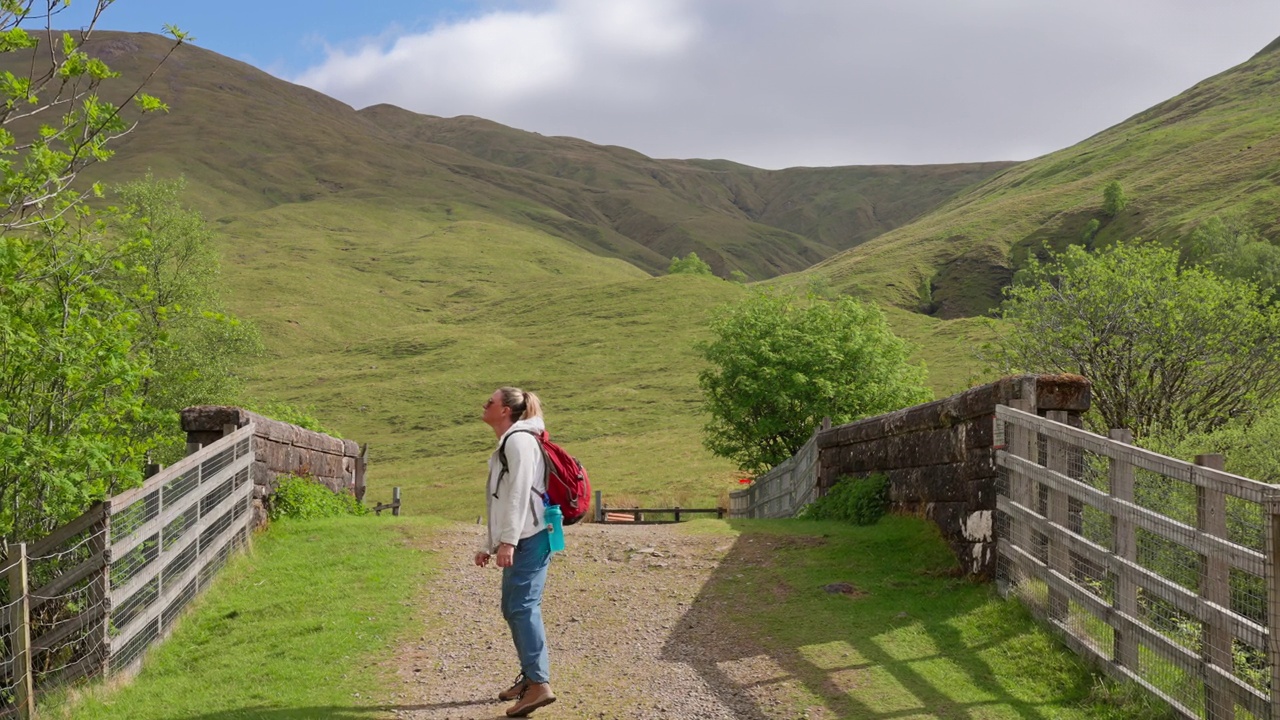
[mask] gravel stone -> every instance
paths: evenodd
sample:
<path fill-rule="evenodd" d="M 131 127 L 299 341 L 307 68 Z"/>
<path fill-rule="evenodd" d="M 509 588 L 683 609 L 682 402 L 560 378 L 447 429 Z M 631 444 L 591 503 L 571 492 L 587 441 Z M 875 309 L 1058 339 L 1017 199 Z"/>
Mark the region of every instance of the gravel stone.
<path fill-rule="evenodd" d="M 750 671 L 720 672 L 714 658 L 746 658 L 760 653 L 739 633 L 726 631 L 717 618 L 717 601 L 700 600 L 698 595 L 730 549 L 723 536 L 687 534 L 672 526 L 581 524 L 566 530 L 568 548 L 553 558 L 542 610 L 551 648 L 552 684 L 558 701 L 531 715 L 542 720 L 640 718 L 731 720 L 736 718 L 763 719 L 776 715 L 748 689 L 753 681 Z M 518 665 L 499 606 L 500 576 L 496 568 L 476 568 L 472 560 L 480 528 L 461 524 L 434 534 L 442 564 L 428 588 L 422 631 L 398 648 L 388 670 L 396 675 L 398 687 L 387 704 L 401 720 L 501 718 L 507 705 L 495 698 L 518 675 Z"/>

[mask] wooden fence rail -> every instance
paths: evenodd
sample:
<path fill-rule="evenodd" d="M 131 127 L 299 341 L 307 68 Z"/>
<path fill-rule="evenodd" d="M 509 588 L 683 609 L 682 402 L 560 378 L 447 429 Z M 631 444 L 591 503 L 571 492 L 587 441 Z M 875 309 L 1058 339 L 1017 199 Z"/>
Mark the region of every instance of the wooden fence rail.
<path fill-rule="evenodd" d="M 253 519 L 250 467 L 254 459 L 254 426 L 250 424 L 205 447 L 190 448 L 188 457 L 147 479 L 143 485 L 106 500 L 34 544 L 14 547 L 0 563 L 4 599 L 0 606 L 0 717 L 31 718 L 36 694 L 73 679 L 134 671 L 148 647 L 166 636 L 177 618 L 234 550 L 247 543 Z"/>
<path fill-rule="evenodd" d="M 1119 429 L 1106 438 L 1068 425 L 1053 412 L 1046 418 L 1000 405 L 996 412 L 997 462 L 1003 477 L 997 500 L 998 573 L 1009 589 L 1062 634 L 1069 645 L 1117 677 L 1137 682 L 1169 704 L 1181 717 L 1214 720 L 1241 718 L 1280 719 L 1280 664 L 1277 547 L 1280 537 L 1280 488 L 1223 472 L 1221 456 L 1201 456 L 1194 465 L 1132 446 L 1128 432 Z"/>
<path fill-rule="evenodd" d="M 765 474 L 755 479 L 750 488 L 729 493 L 730 502 L 729 513 L 730 518 L 779 518 L 792 517 L 803 507 L 818 498 L 818 457 L 817 434 L 830 425 L 827 420 L 794 455 Z"/>

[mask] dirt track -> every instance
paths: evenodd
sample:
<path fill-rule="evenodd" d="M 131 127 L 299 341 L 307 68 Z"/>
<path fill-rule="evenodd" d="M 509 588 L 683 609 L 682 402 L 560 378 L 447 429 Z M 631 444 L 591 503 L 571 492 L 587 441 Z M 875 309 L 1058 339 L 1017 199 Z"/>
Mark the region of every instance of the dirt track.
<path fill-rule="evenodd" d="M 716 599 L 700 594 L 711 574 L 732 571 L 720 565 L 735 541 L 731 536 L 690 534 L 672 526 L 583 525 L 568 528 L 569 550 L 553 558 L 544 604 L 544 617 L 548 630 L 556 703 L 534 713 L 535 718 L 771 718 L 784 711 L 760 673 L 752 668 L 750 641 L 717 627 Z M 471 562 L 481 528 L 461 524 L 436 534 L 441 569 L 429 589 L 421 634 L 398 652 L 388 670 L 396 674 L 400 684 L 392 703 L 398 718 L 417 720 L 444 718 L 500 718 L 507 705 L 494 698 L 519 672 L 499 605 L 499 571 L 478 568 Z"/>

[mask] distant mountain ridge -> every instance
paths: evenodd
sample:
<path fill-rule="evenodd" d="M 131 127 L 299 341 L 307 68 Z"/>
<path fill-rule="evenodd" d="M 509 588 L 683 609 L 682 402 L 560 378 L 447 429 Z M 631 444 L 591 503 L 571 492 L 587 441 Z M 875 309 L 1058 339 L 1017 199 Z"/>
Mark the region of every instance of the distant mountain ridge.
<path fill-rule="evenodd" d="M 171 106 L 169 115 L 147 118 L 136 132 L 118 143 L 119 158 L 92 171 L 91 176 L 109 181 L 133 178 L 149 169 L 161 176 L 187 175 L 193 199 L 210 218 L 222 221 L 286 204 L 349 199 L 483 208 L 517 225 L 538 228 L 600 255 L 621 258 L 655 275 L 664 271 L 671 257 L 695 251 L 723 276 L 736 269 L 757 280 L 800 270 L 923 215 L 960 191 L 1011 165 L 1003 162 L 959 165 L 808 168 L 768 171 L 722 161 L 657 160 L 623 148 L 521 131 L 474 117 L 437 118 L 381 104 L 358 111 L 338 101 L 199 47 L 180 47 L 147 87 Z M 157 35 L 101 32 L 89 47 L 123 75 L 116 88 L 139 82 L 168 47 Z"/>

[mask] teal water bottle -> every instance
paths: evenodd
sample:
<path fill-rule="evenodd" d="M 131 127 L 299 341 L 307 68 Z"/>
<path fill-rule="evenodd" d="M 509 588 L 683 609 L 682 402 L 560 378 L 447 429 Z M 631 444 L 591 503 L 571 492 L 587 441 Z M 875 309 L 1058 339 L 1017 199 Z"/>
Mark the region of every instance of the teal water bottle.
<path fill-rule="evenodd" d="M 550 550 L 553 552 L 563 551 L 565 548 L 565 543 L 563 527 L 563 517 L 561 509 L 558 505 L 551 505 L 546 508 L 544 517 L 549 537 Z"/>

